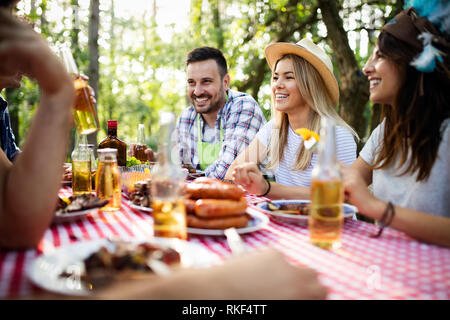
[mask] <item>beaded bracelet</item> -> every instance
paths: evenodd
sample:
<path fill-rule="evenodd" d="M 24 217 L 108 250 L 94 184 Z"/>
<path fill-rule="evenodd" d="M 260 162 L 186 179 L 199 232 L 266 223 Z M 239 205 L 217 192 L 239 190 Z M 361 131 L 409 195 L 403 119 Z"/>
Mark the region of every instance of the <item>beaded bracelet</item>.
<path fill-rule="evenodd" d="M 392 202 L 388 202 L 387 206 L 379 222 L 380 227 L 377 234 L 372 234 L 371 237 L 376 238 L 380 237 L 385 227 L 389 226 L 392 222 L 394 218 L 395 214 L 395 210 L 394 206 Z"/>
<path fill-rule="evenodd" d="M 270 191 L 271 189 L 271 185 L 270 181 L 266 180 L 264 181 L 267 181 L 268 185 L 268 189 L 267 190 L 264 194 L 260 195 L 256 195 L 259 197 L 263 197 L 267 195 Z"/>

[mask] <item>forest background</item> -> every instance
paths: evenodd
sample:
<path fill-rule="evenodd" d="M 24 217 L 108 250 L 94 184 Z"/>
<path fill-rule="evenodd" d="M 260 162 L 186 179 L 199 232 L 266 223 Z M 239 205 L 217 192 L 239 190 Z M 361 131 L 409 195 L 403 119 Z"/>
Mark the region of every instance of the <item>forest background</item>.
<path fill-rule="evenodd" d="M 145 124 L 148 145 L 156 149 L 158 129 L 158 116 L 161 111 L 174 111 L 177 115 L 190 104 L 186 92 L 185 61 L 186 53 L 198 46 L 212 46 L 222 50 L 228 62 L 232 88 L 253 95 L 264 111 L 266 118 L 270 118 L 270 83 L 271 73 L 264 57 L 264 49 L 268 44 L 279 41 L 295 43 L 306 36 L 320 45 L 332 58 L 335 74 L 339 82 L 341 95 L 338 112 L 358 133 L 361 138 L 360 149 L 370 133 L 379 122 L 380 106 L 369 103 L 369 83 L 361 70 L 372 50 L 380 28 L 404 7 L 404 0 L 82 0 L 22 0 L 18 5 L 18 14 L 29 18 L 38 32 L 54 47 L 64 43 L 70 43 L 75 58 L 81 72 L 89 77 L 89 83 L 96 93 L 100 130 L 88 137 L 90 143 L 97 145 L 106 135 L 107 120 L 118 120 L 118 136 L 128 144 L 136 142 L 138 123 Z M 23 144 L 39 99 L 39 90 L 34 82 L 24 78 L 21 89 L 8 89 L 3 92 L 9 104 L 12 128 L 19 146 Z M 67 156 L 72 152 L 76 133 L 73 127 Z"/>

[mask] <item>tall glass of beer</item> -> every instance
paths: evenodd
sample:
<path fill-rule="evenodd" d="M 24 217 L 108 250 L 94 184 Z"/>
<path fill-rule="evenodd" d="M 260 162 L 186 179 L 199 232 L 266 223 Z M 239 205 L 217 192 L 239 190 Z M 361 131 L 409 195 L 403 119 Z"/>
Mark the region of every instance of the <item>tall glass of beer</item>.
<path fill-rule="evenodd" d="M 59 54 L 63 62 L 67 69 L 68 73 L 72 76 L 76 92 L 76 96 L 73 111 L 74 118 L 77 130 L 79 134 L 84 135 L 90 134 L 97 131 L 99 127 L 99 124 L 96 109 L 90 99 L 88 84 L 80 75 L 72 54 L 70 49 L 67 45 L 59 47 Z"/>

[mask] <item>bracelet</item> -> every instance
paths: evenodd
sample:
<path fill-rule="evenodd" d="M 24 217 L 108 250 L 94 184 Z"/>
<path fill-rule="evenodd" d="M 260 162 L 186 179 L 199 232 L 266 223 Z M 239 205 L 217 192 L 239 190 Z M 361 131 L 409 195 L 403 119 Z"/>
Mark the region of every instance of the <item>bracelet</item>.
<path fill-rule="evenodd" d="M 267 195 L 270 191 L 271 189 L 271 185 L 270 181 L 266 180 L 264 181 L 267 181 L 268 185 L 268 189 L 267 190 L 264 194 L 260 195 L 256 195 L 259 197 L 263 197 Z"/>
<path fill-rule="evenodd" d="M 380 227 L 377 234 L 370 235 L 372 236 L 370 237 L 376 238 L 380 237 L 385 227 L 389 226 L 392 222 L 394 218 L 395 214 L 395 210 L 394 206 L 392 202 L 388 202 L 387 206 L 379 222 L 380 226 Z"/>

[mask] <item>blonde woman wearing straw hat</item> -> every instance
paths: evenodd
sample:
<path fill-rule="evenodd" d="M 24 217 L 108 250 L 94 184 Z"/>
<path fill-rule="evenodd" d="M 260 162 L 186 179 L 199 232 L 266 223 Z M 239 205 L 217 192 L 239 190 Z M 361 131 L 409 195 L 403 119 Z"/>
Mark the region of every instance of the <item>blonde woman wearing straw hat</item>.
<path fill-rule="evenodd" d="M 356 143 L 357 135 L 354 130 L 343 121 L 337 113 L 335 108 L 339 101 L 339 88 L 333 73 L 332 63 L 327 54 L 310 40 L 305 38 L 296 44 L 286 43 L 275 43 L 268 46 L 265 50 L 265 55 L 268 63 L 272 70 L 272 118 L 258 133 L 256 137 L 246 149 L 235 160 L 229 168 L 226 178 L 244 187 L 248 192 L 261 196 L 265 196 L 275 199 L 308 199 L 312 169 L 317 161 L 317 153 L 305 149 L 302 137 L 293 131 L 302 127 L 317 132 L 320 128 L 320 121 L 321 117 L 333 118 L 337 124 L 336 131 L 337 155 L 339 161 L 350 166 L 356 158 Z M 267 168 L 274 172 L 276 183 L 266 181 L 258 166 L 268 159 Z"/>

